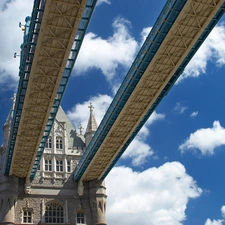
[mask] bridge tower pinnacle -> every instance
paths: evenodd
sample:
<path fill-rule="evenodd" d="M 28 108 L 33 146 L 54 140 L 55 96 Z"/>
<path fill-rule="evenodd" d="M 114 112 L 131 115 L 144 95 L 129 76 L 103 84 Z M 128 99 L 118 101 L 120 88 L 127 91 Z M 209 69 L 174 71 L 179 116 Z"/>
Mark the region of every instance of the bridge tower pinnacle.
<path fill-rule="evenodd" d="M 89 107 L 88 105 L 88 108 L 90 108 L 90 114 L 86 130 L 85 134 L 84 134 L 86 146 L 87 147 L 91 140 L 95 132 L 96 131 L 98 126 L 95 118 L 93 114 L 93 110 L 94 108 L 91 102 Z"/>

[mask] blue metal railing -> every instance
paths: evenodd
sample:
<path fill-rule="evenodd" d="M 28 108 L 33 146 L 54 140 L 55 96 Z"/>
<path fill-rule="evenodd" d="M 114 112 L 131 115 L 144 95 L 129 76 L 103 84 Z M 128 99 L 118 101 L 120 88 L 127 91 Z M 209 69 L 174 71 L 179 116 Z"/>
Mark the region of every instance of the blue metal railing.
<path fill-rule="evenodd" d="M 71 73 L 78 55 L 81 45 L 89 23 L 97 2 L 97 0 L 88 0 L 83 14 L 81 19 L 75 39 L 65 68 L 64 71 L 59 87 L 58 86 L 57 96 L 52 107 L 44 133 L 42 137 L 41 143 L 40 143 L 38 151 L 36 155 L 35 161 L 31 172 L 30 179 L 34 179 L 41 157 L 45 147 L 46 142 L 50 133 L 51 129 L 63 96 L 65 90 Z"/>
<path fill-rule="evenodd" d="M 158 49 L 186 2 L 187 1 L 170 1 L 168 0 L 156 22 L 137 56 L 132 65 L 129 71 L 111 104 L 94 136 L 81 159 L 74 173 L 74 180 L 78 182 L 81 178 L 97 151 L 121 111 L 130 95 L 133 91 Z M 174 74 L 146 114 L 145 115 L 114 159 L 108 167 L 100 179 L 104 179 L 121 156 L 155 109 L 160 102 L 170 89 L 181 74 L 186 66 L 198 49 L 213 28 L 224 13 L 225 2 L 202 34 Z"/>

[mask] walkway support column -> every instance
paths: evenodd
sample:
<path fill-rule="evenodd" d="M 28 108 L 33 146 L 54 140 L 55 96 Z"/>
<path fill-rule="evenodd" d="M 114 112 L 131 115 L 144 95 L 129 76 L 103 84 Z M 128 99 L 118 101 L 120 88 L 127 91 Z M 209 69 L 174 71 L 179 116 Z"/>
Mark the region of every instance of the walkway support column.
<path fill-rule="evenodd" d="M 106 200 L 107 196 L 106 193 L 105 182 L 100 180 L 95 180 L 93 181 L 89 181 L 89 187 L 90 199 L 90 203 L 92 211 L 93 219 L 93 225 L 107 225 L 106 222 L 105 216 L 106 210 Z"/>

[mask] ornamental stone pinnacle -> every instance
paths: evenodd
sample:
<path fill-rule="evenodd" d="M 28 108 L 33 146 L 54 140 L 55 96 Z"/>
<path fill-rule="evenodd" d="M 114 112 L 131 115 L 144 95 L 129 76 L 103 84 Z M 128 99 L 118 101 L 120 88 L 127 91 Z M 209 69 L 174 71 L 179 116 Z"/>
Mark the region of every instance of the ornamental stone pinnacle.
<path fill-rule="evenodd" d="M 87 107 L 90 109 L 90 114 L 86 130 L 85 135 L 84 133 L 85 138 L 86 146 L 88 145 L 94 134 L 97 129 L 98 126 L 94 116 L 93 114 L 93 110 L 94 108 L 91 102 L 90 101 L 90 106 Z"/>

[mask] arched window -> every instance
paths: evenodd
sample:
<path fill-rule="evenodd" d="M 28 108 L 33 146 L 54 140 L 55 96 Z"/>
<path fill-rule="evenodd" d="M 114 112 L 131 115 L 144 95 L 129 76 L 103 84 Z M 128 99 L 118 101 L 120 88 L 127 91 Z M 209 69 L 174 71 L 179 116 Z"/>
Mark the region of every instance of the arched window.
<path fill-rule="evenodd" d="M 56 149 L 63 149 L 62 138 L 61 137 L 57 137 L 56 140 Z"/>
<path fill-rule="evenodd" d="M 85 216 L 83 212 L 77 212 L 77 224 L 85 224 Z"/>
<path fill-rule="evenodd" d="M 50 202 L 52 203 L 47 203 L 45 209 L 45 223 L 62 223 L 64 222 L 64 218 L 63 207 L 61 204 L 54 202 Z"/>
<path fill-rule="evenodd" d="M 46 143 L 46 146 L 44 147 L 48 148 L 52 148 L 52 137 L 49 137 Z"/>

